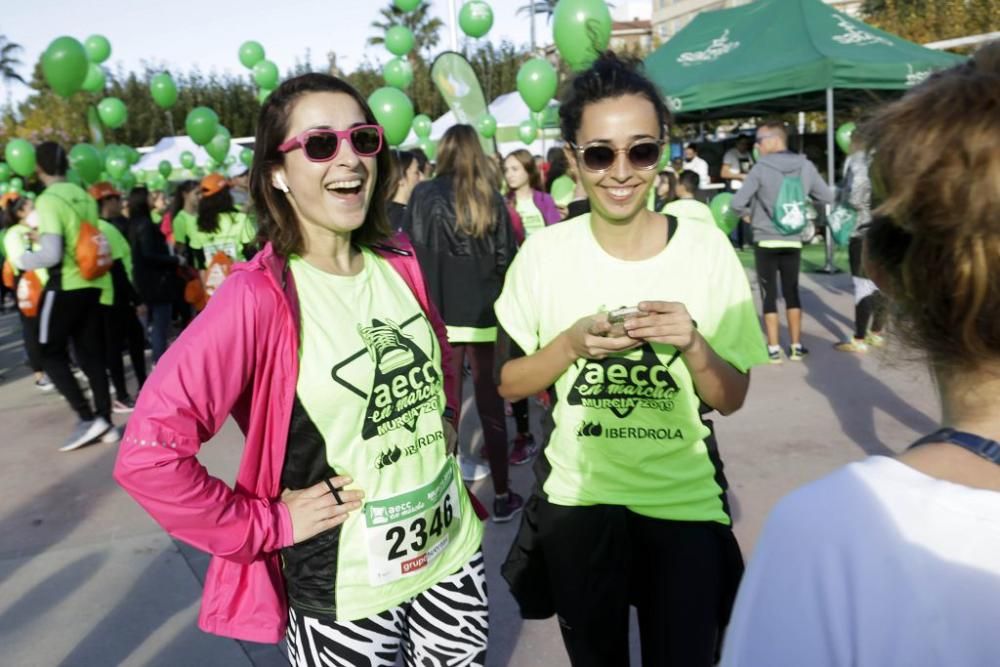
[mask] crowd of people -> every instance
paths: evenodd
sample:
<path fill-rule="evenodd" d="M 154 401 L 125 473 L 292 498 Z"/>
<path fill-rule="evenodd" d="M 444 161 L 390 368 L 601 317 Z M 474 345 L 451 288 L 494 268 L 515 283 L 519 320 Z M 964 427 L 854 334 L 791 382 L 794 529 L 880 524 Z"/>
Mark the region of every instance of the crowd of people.
<path fill-rule="evenodd" d="M 660 170 L 672 118 L 662 95 L 635 62 L 606 51 L 568 84 L 559 109 L 564 145 L 540 167 L 528 150 L 488 157 L 473 127 L 456 124 L 441 139 L 434 166 L 421 151 L 391 151 L 367 101 L 344 80 L 321 74 L 298 75 L 274 89 L 259 112 L 247 210 L 233 200 L 234 183 L 217 174 L 179 185 L 171 197 L 137 186 L 126 197 L 104 182 L 87 191 L 66 181 L 67 153 L 54 142 L 37 146 L 39 197 L 5 199 L 6 249 L 19 295 L 35 293 L 36 311 L 21 309 L 25 346 L 38 388 L 53 383 L 81 420 L 62 450 L 121 439 L 113 476 L 171 535 L 211 554 L 199 624 L 207 632 L 257 642 L 284 642 L 296 665 L 485 665 L 489 622 L 481 520 L 522 521 L 501 570 L 524 618 L 556 617 L 572 665 L 628 665 L 630 607 L 636 607 L 643 665 L 988 665 L 995 659 L 987 624 L 1000 590 L 1000 426 L 997 419 L 1000 290 L 999 159 L 1000 44 L 992 44 L 961 66 L 939 73 L 875 114 L 859 135 L 845 169 L 844 201 L 858 213 L 849 246 L 858 329 L 836 349 L 857 353 L 882 344 L 888 326 L 926 355 L 941 391 L 944 423 L 897 458 L 875 457 L 847 466 L 778 503 L 747 571 L 735 536 L 713 419 L 742 409 L 754 366 L 782 362 L 777 302 L 785 301 L 790 361 L 805 358 L 798 280 L 807 204 L 832 205 L 835 197 L 810 162 L 790 149 L 782 122 L 762 122 L 754 135 L 758 159 L 744 138 L 724 157 L 723 175 L 735 192 L 731 207 L 749 221 L 763 309 L 763 332 L 746 272 L 698 194 L 708 173 L 692 146 L 681 170 Z M 478 476 L 456 458 L 463 377 L 470 375 L 494 496 L 487 510 L 463 483 Z M 246 440 L 234 487 L 197 464 L 198 449 L 232 416 Z M 510 487 L 509 466 L 533 462 L 537 485 L 520 493 Z M 126 349 L 141 393 L 132 403 L 121 364 Z M 532 404 L 543 406 L 545 431 L 536 442 L 527 418 Z M 123 435 L 112 427 L 112 412 L 133 411 Z M 147 378 L 144 348 L 149 337 L 155 369 Z M 84 395 L 73 365 L 85 374 L 91 397 Z"/>

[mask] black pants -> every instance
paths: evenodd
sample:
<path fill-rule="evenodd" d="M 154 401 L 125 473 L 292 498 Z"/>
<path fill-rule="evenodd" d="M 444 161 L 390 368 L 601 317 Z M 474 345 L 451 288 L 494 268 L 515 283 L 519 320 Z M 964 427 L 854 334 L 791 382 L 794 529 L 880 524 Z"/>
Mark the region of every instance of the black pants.
<path fill-rule="evenodd" d="M 39 342 L 39 317 L 28 318 L 18 310 L 22 328 L 22 336 L 28 361 L 28 364 L 33 372 L 38 373 L 43 371 L 41 346 Z"/>
<path fill-rule="evenodd" d="M 762 297 L 764 314 L 777 313 L 778 283 L 780 274 L 781 294 L 785 301 L 786 309 L 801 308 L 798 285 L 800 269 L 801 248 L 766 248 L 758 245 L 754 247 L 755 266 Z"/>
<path fill-rule="evenodd" d="M 869 331 L 880 332 L 884 329 L 887 317 L 888 306 L 885 298 L 879 290 L 860 299 L 856 299 L 855 310 L 855 338 L 859 340 L 865 338 Z M 869 280 L 863 266 L 863 237 L 852 237 L 849 242 L 849 263 L 852 277 Z"/>
<path fill-rule="evenodd" d="M 106 363 L 116 394 L 119 398 L 129 397 L 126 382 L 122 355 L 123 347 L 127 349 L 139 388 L 143 385 L 146 379 L 145 349 L 145 332 L 134 310 L 128 305 L 117 304 L 112 306 L 102 306 L 105 329 L 105 347 Z"/>
<path fill-rule="evenodd" d="M 742 557 L 731 528 L 714 522 L 686 522 L 648 518 L 620 506 L 564 507 L 542 500 L 538 510 L 538 534 L 566 649 L 574 667 L 617 667 L 629 664 L 628 626 L 630 604 L 638 611 L 642 665 L 658 667 L 711 667 L 715 662 L 743 569 Z"/>
<path fill-rule="evenodd" d="M 93 288 L 65 291 L 46 290 L 43 295 L 39 326 L 39 340 L 41 344 L 43 368 L 60 393 L 82 420 L 93 420 L 95 413 L 110 421 L 111 405 L 105 359 L 104 326 L 100 303 L 101 290 Z M 93 410 L 72 373 L 67 349 L 71 341 L 73 345 L 79 365 L 88 379 L 94 400 Z"/>

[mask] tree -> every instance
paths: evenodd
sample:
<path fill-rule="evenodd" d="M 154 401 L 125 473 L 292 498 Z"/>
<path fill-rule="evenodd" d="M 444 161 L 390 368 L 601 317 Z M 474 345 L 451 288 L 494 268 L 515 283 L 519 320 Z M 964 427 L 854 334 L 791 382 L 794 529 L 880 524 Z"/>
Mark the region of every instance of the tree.
<path fill-rule="evenodd" d="M 0 35 L 0 79 L 5 85 L 9 85 L 13 80 L 23 84 L 27 83 L 17 70 L 23 65 L 17 54 L 24 49 L 20 45 L 10 41 L 4 35 Z"/>
<path fill-rule="evenodd" d="M 1000 25 L 1000 0 L 866 0 L 862 6 L 861 14 L 865 21 L 874 26 L 918 43 L 924 43 L 995 31 Z"/>

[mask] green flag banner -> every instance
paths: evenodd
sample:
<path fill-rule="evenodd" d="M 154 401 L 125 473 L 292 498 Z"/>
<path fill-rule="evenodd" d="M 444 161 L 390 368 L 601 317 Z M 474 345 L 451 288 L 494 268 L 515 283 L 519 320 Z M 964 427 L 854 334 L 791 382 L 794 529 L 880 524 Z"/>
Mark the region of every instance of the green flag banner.
<path fill-rule="evenodd" d="M 476 127 L 478 122 L 488 114 L 487 104 L 480 84 L 473 69 L 465 57 L 458 53 L 447 51 L 438 56 L 431 67 L 431 78 L 458 122 Z M 495 152 L 494 140 L 479 137 L 485 153 L 490 154 Z"/>

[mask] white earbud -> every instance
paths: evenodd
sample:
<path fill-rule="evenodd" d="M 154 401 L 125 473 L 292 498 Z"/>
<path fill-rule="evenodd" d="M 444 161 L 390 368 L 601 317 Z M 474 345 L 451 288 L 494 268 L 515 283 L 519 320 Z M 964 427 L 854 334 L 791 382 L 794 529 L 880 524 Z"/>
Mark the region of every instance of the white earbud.
<path fill-rule="evenodd" d="M 275 187 L 281 191 L 286 194 L 290 192 L 290 190 L 283 178 L 280 174 L 275 174 L 274 179 L 274 183 Z"/>

